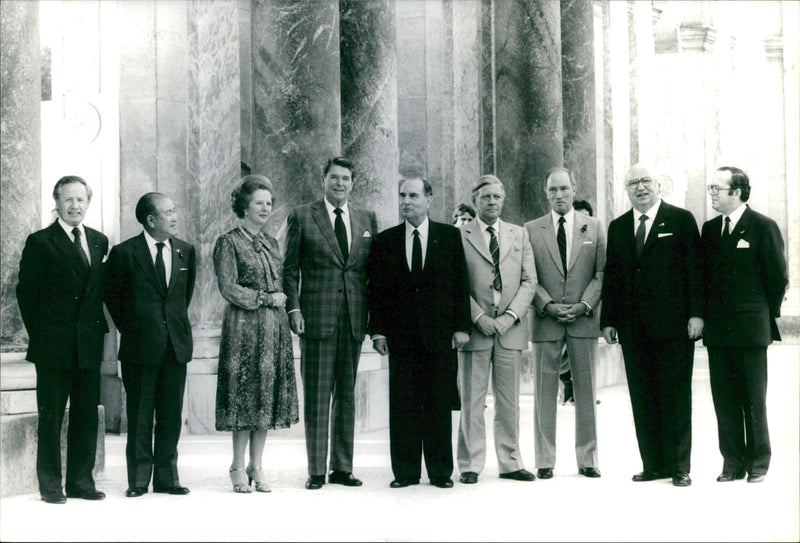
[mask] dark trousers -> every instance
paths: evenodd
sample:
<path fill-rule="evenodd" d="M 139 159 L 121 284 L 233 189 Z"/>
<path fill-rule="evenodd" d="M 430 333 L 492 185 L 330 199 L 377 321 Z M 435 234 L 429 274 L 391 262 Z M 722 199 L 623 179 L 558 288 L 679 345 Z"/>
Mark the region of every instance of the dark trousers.
<path fill-rule="evenodd" d="M 355 389 L 357 370 L 362 342 L 352 338 L 349 316 L 345 300 L 341 309 L 336 329 L 332 337 L 323 339 L 301 338 L 301 373 L 304 390 L 304 421 L 309 475 L 325 475 L 328 467 L 328 446 L 330 425 L 330 469 L 338 471 L 353 471 L 355 412 Z"/>
<path fill-rule="evenodd" d="M 173 349 L 169 343 L 161 363 L 154 365 L 122 363 L 122 376 L 127 398 L 128 433 L 126 447 L 127 470 L 129 487 L 148 487 L 152 476 L 154 487 L 179 486 L 177 463 L 177 447 L 182 425 L 182 409 L 186 375 L 186 365 L 177 363 Z M 155 432 L 152 430 L 155 413 Z"/>
<path fill-rule="evenodd" d="M 767 377 L 767 347 L 742 348 L 708 347 L 711 388 L 718 425 L 719 448 L 724 460 L 723 471 L 730 472 L 746 471 L 758 474 L 766 474 L 769 467 L 771 452 L 766 405 Z"/>
<path fill-rule="evenodd" d="M 457 351 L 427 352 L 421 348 L 414 350 L 403 349 L 390 342 L 389 372 L 390 404 L 390 451 L 393 472 L 396 480 L 419 481 L 421 473 L 421 463 L 423 454 L 429 479 L 449 479 L 453 471 L 452 428 L 451 410 L 454 406 L 453 391 L 455 387 L 453 367 L 457 364 Z"/>
<path fill-rule="evenodd" d="M 38 433 L 37 459 L 36 466 L 41 495 L 62 491 L 61 429 L 68 398 L 70 405 L 67 437 L 66 492 L 96 489 L 92 474 L 96 456 L 98 421 L 98 408 L 100 392 L 100 367 L 89 369 L 59 369 L 36 364 L 37 381 Z"/>
<path fill-rule="evenodd" d="M 652 342 L 621 343 L 637 438 L 644 469 L 667 473 L 678 471 L 689 472 L 691 451 L 691 385 L 693 366 L 694 342 L 688 339 Z"/>

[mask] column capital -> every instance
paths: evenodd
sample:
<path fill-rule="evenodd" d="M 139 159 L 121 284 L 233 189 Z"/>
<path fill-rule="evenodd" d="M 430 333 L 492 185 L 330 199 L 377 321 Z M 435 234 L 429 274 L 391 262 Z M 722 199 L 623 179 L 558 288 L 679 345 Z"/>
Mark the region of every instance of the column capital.
<path fill-rule="evenodd" d="M 783 60 L 783 37 L 778 35 L 765 37 L 763 41 L 765 56 L 768 61 L 779 60 Z"/>
<path fill-rule="evenodd" d="M 717 31 L 714 27 L 701 25 L 681 25 L 678 29 L 678 42 L 680 52 L 712 52 L 716 41 Z"/>

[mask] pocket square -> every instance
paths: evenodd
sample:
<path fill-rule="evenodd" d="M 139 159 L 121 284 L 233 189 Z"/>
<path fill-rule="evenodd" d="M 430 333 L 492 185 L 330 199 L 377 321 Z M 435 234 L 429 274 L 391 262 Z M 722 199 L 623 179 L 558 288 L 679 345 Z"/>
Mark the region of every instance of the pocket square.
<path fill-rule="evenodd" d="M 362 236 L 362 237 L 367 238 L 371 237 L 371 235 L 369 231 L 365 231 Z"/>
<path fill-rule="evenodd" d="M 661 238 L 671 236 L 674 234 L 672 233 L 658 233 L 658 238 Z"/>
<path fill-rule="evenodd" d="M 188 271 L 188 268 L 180 268 L 179 271 Z"/>
<path fill-rule="evenodd" d="M 749 248 L 750 246 L 749 242 L 747 240 L 743 239 L 739 239 L 738 244 L 737 242 L 736 248 Z"/>
<path fill-rule="evenodd" d="M 594 242 L 590 241 L 585 241 L 584 240 L 583 245 L 590 245 Z"/>

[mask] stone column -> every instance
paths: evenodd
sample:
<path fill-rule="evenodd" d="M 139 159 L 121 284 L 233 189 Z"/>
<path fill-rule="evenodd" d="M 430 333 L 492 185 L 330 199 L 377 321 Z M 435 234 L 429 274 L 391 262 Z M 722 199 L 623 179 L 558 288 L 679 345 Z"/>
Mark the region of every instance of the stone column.
<path fill-rule="evenodd" d="M 398 220 L 398 129 L 397 56 L 395 52 L 395 16 L 394 3 L 387 0 L 375 0 L 368 2 L 356 0 L 341 0 L 339 4 L 340 25 L 342 144 L 342 154 L 354 161 L 357 172 L 354 181 L 353 204 L 376 211 L 381 229 L 396 224 Z"/>
<path fill-rule="evenodd" d="M 337 0 L 254 0 L 251 9 L 253 127 L 252 173 L 265 175 L 274 182 L 277 200 L 272 225 L 283 225 L 292 207 L 322 197 L 322 168 L 327 159 L 340 154 L 341 144 L 339 32 L 339 9 Z M 282 231 L 272 230 L 282 238 Z"/>
<path fill-rule="evenodd" d="M 564 125 L 564 165 L 572 170 L 578 183 L 578 198 L 589 200 L 593 209 L 597 209 L 597 188 L 598 180 L 597 163 L 596 110 L 595 106 L 594 5 L 584 0 L 561 0 L 561 25 Z"/>
<path fill-rule="evenodd" d="M 2 286 L 0 290 L 0 325 L 2 329 L 1 350 L 24 350 L 27 339 L 15 296 L 21 254 L 27 235 L 41 228 L 41 136 L 40 103 L 42 94 L 39 37 L 39 3 L 24 1 L 2 1 L 0 5 L 0 33 L 3 37 L 0 52 L 0 85 L 2 92 L 0 103 L 0 116 L 3 128 L 0 146 L 0 179 L 1 187 L 0 222 L 2 229 L 0 240 Z"/>
<path fill-rule="evenodd" d="M 495 157 L 496 175 L 505 183 L 507 194 L 503 216 L 505 220 L 519 224 L 543 214 L 549 209 L 542 186 L 543 178 L 549 168 L 563 165 L 563 122 L 560 3 L 546 0 L 515 0 L 494 3 L 495 85 L 494 104 L 496 115 Z"/>
<path fill-rule="evenodd" d="M 784 24 L 800 19 L 800 4 L 793 2 L 781 2 L 782 19 L 784 23 L 782 31 L 783 41 L 784 92 L 783 97 L 785 111 L 786 187 L 787 211 L 788 221 L 785 241 L 787 246 L 789 273 L 789 288 L 786 301 L 782 307 L 782 315 L 798 317 L 800 312 L 800 185 L 797 181 L 800 177 L 800 105 L 797 98 L 800 94 L 800 32 L 796 24 Z"/>

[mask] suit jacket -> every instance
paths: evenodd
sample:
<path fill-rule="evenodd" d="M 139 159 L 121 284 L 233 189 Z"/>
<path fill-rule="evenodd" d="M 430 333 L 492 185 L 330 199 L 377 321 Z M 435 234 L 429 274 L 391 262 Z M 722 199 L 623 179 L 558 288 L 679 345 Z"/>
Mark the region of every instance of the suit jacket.
<path fill-rule="evenodd" d="M 366 264 L 373 238 L 377 233 L 377 220 L 374 212 L 359 209 L 348 204 L 351 230 L 351 241 L 348 258 L 345 262 L 335 235 L 324 201 L 321 200 L 295 208 L 289 215 L 283 274 L 283 288 L 287 298 L 286 311 L 301 310 L 305 323 L 305 337 L 316 339 L 331 337 L 335 331 L 341 304 L 346 298 L 349 315 L 351 332 L 356 340 L 363 341 L 366 331 L 367 314 L 366 293 Z"/>
<path fill-rule="evenodd" d="M 510 310 L 520 319 L 504 334 L 497 339 L 503 348 L 521 350 L 527 348 L 527 316 L 537 279 L 533 255 L 526 231 L 520 226 L 501 222 L 498 234 L 500 274 L 503 286 L 498 307 L 494 308 L 494 264 L 485 237 L 477 221 L 473 221 L 464 225 L 460 228 L 469 284 L 471 320 L 474 323 L 479 316 L 484 313 L 493 318 L 502 314 Z M 464 351 L 483 350 L 493 348 L 494 337 L 484 335 L 473 325 L 469 343 L 460 349 Z"/>
<path fill-rule="evenodd" d="M 118 357 L 122 363 L 153 365 L 161 363 L 169 340 L 179 363 L 188 363 L 192 358 L 192 331 L 188 316 L 188 309 L 194 289 L 196 273 L 196 262 L 195 249 L 190 243 L 171 237 L 172 257 L 171 273 L 168 289 L 159 284 L 153 261 L 143 232 L 113 247 L 108 259 L 105 302 L 114 322 L 121 333 L 121 341 Z"/>
<path fill-rule="evenodd" d="M 394 348 L 412 349 L 416 347 L 416 342 L 421 340 L 424 348 L 430 352 L 452 350 L 452 336 L 457 330 L 468 334 L 471 329 L 469 293 L 463 247 L 459 230 L 452 226 L 430 221 L 427 252 L 421 277 L 415 278 L 408 268 L 405 246 L 405 223 L 385 230 L 375 237 L 368 262 L 369 290 L 368 295 L 370 316 L 369 333 L 386 336 L 390 351 Z"/>
<path fill-rule="evenodd" d="M 722 215 L 708 221 L 702 227 L 702 244 L 704 259 L 705 311 L 704 345 L 716 347 L 747 347 L 764 346 L 781 339 L 775 319 L 780 316 L 780 308 L 788 283 L 787 269 L 782 236 L 775 221 L 752 210 L 748 205 L 725 244 L 721 241 Z"/>
<path fill-rule="evenodd" d="M 640 257 L 636 252 L 632 209 L 609 223 L 606 264 L 601 296 L 603 307 L 600 319 L 601 329 L 610 326 L 617 329 L 620 341 L 637 342 L 673 340 L 688 337 L 687 326 L 689 317 L 703 317 L 702 274 L 699 232 L 693 215 L 684 209 L 669 204 L 662 200 Z"/>
<path fill-rule="evenodd" d="M 532 246 L 538 282 L 535 289 L 532 340 L 537 341 L 554 341 L 562 337 L 565 329 L 571 337 L 598 338 L 601 333 L 599 325 L 600 303 L 606 256 L 606 242 L 604 230 L 599 220 L 580 213 L 574 213 L 574 220 L 571 249 L 566 276 L 561 261 L 551 213 L 524 224 Z M 584 300 L 592 309 L 589 315 L 577 318 L 573 323 L 561 324 L 547 315 L 543 307 L 550 301 L 557 303 L 578 303 Z"/>
<path fill-rule="evenodd" d="M 103 279 L 103 260 L 108 250 L 108 238 L 101 233 L 84 225 L 91 265 L 87 272 L 70 238 L 59 224 L 55 223 L 28 236 L 20 261 L 19 280 L 16 293 L 21 315 L 29 336 L 27 360 L 45 366 L 73 368 L 77 359 L 77 367 L 85 369 L 99 367 L 103 353 L 103 337 L 108 328 L 102 307 Z"/>

